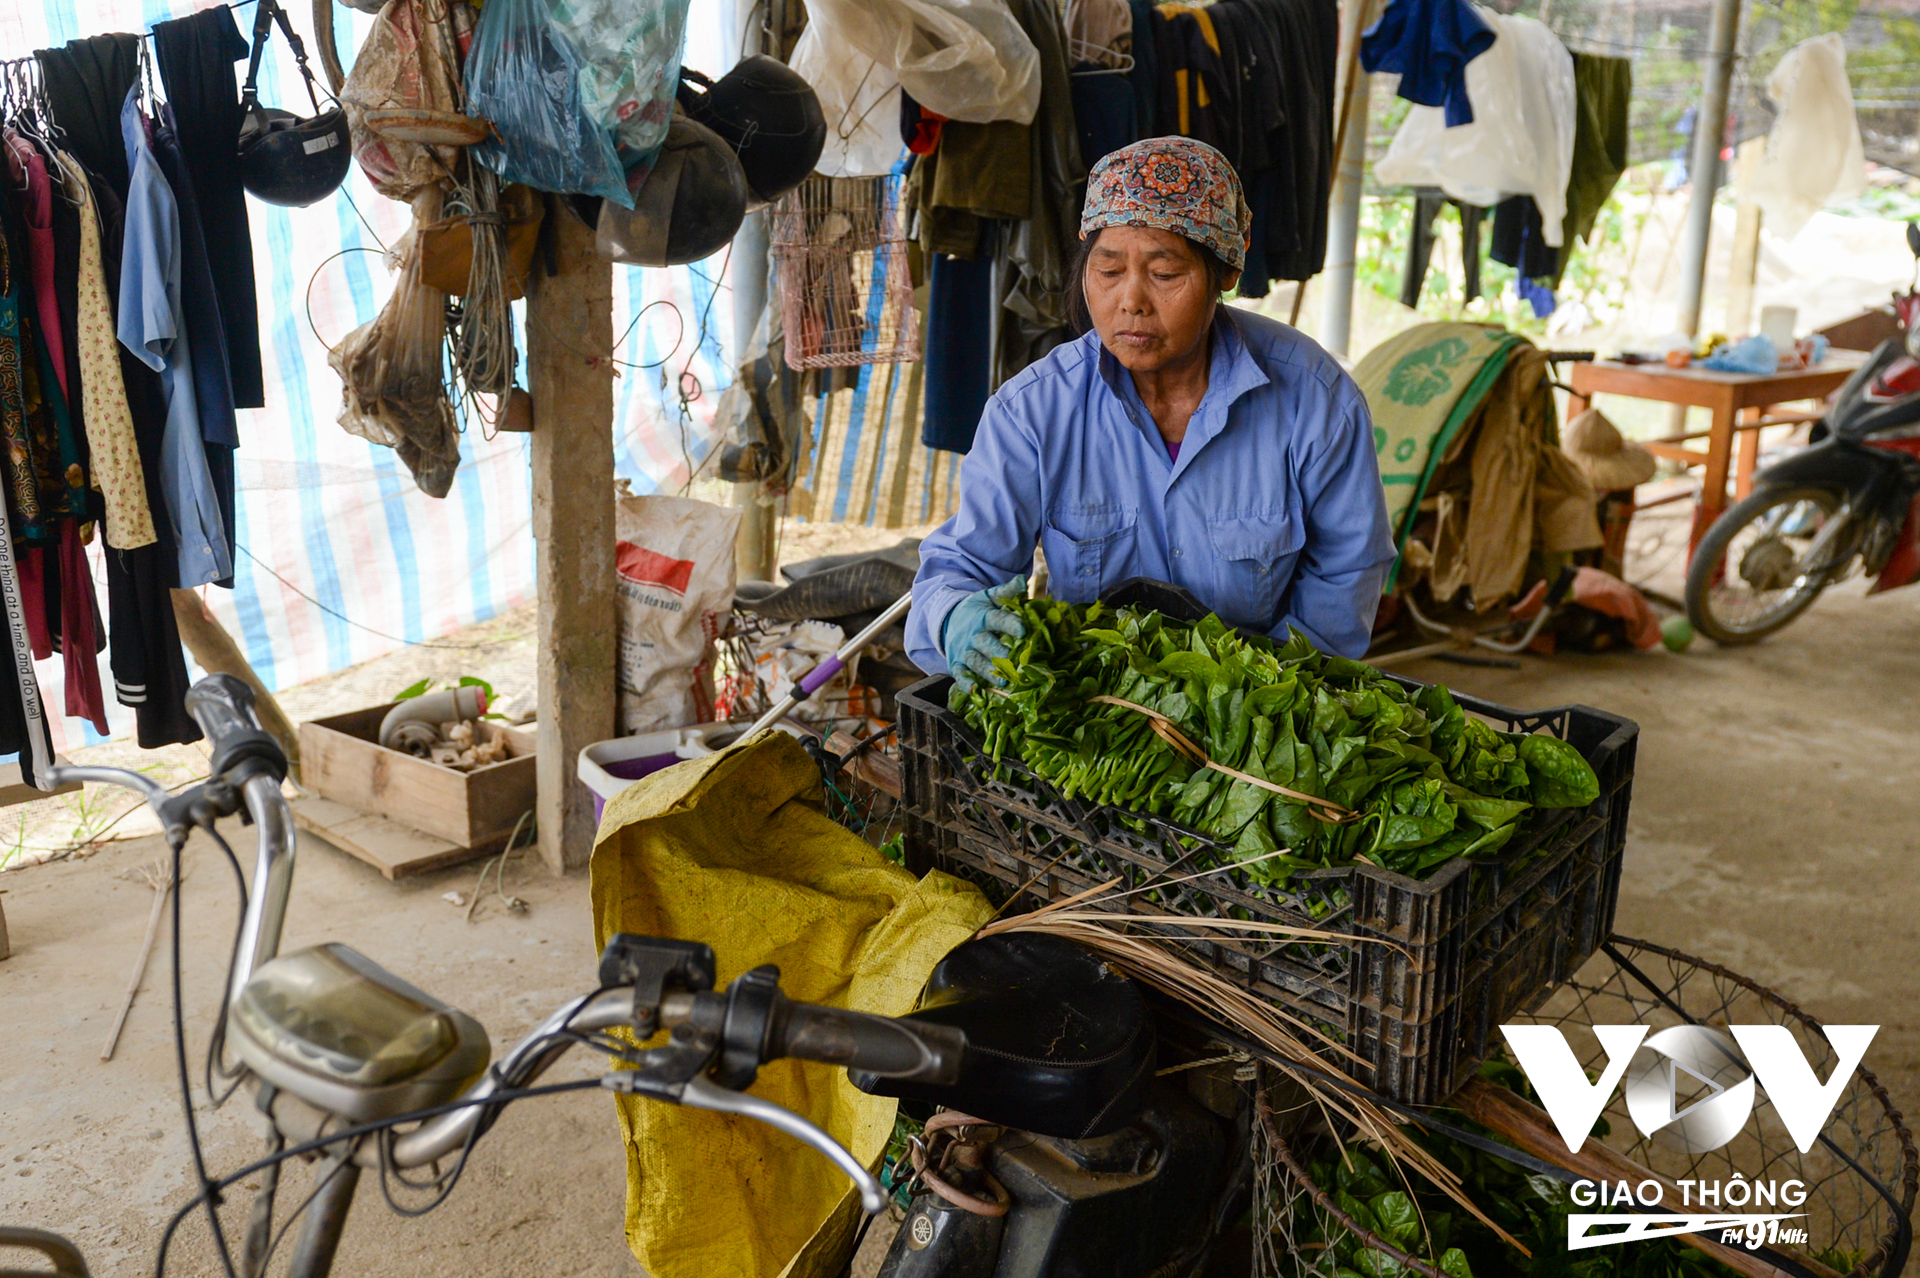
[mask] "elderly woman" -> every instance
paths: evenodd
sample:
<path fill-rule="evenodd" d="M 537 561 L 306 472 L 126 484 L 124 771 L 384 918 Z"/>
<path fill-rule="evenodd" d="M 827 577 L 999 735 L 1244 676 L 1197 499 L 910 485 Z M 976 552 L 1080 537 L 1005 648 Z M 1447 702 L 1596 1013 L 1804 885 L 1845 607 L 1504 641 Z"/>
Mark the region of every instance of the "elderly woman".
<path fill-rule="evenodd" d="M 1011 378 L 990 400 L 962 470 L 959 512 L 923 542 L 908 628 L 909 654 L 924 671 L 1001 682 L 990 666 L 1021 624 L 993 602 L 1020 589 L 1036 543 L 1043 548 L 1054 597 L 1084 603 L 1129 577 L 1146 576 L 1183 585 L 1229 623 L 1280 636 L 1295 626 L 1323 650 L 1357 657 L 1365 651 L 1388 564 L 1393 556 L 1367 403 L 1328 352 L 1289 326 L 1221 303 L 1244 262 L 1250 216 L 1237 176 L 1220 152 L 1189 138 L 1145 140 L 1103 157 L 1089 177 L 1070 301 L 1077 323 L 1091 329 Z"/>

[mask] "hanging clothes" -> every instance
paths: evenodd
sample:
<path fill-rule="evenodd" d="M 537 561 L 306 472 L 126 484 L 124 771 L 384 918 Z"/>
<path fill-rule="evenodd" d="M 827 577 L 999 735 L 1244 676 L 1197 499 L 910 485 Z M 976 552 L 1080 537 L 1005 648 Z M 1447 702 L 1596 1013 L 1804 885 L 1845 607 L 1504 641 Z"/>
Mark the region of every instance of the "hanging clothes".
<path fill-rule="evenodd" d="M 986 254 L 971 260 L 936 253 L 930 261 L 925 355 L 925 406 L 922 416 L 922 440 L 926 447 L 964 454 L 971 449 L 974 435 L 993 387 L 991 329 L 981 318 L 991 313 L 993 264 Z"/>
<path fill-rule="evenodd" d="M 1471 301 L 1481 296 L 1480 265 L 1482 227 L 1486 210 L 1452 200 L 1436 188 L 1417 190 L 1408 257 L 1399 298 L 1402 305 L 1416 308 L 1430 270 L 1434 222 L 1444 206 L 1450 203 L 1457 209 L 1461 226 L 1464 300 Z"/>
<path fill-rule="evenodd" d="M 197 399 L 189 328 L 183 308 L 183 239 L 178 205 L 155 156 L 135 94 L 130 92 L 122 110 L 123 134 L 131 176 L 125 222 L 118 325 L 120 340 L 162 377 L 166 400 L 166 418 L 161 475 L 177 558 L 177 584 L 185 589 L 232 577 L 232 564 L 220 501 L 209 468 Z"/>
<path fill-rule="evenodd" d="M 237 408 L 259 408 L 265 404 L 252 247 L 245 195 L 236 160 L 242 113 L 233 65 L 251 53 L 227 5 L 216 5 L 187 17 L 156 24 L 152 30 L 153 46 L 186 173 L 193 190 L 210 275 L 219 306 L 223 352 L 230 371 L 230 398 Z"/>
<path fill-rule="evenodd" d="M 139 78 L 139 37 L 122 32 L 69 41 L 63 48 L 36 50 L 35 58 L 40 63 L 42 88 L 54 123 L 62 132 L 59 143 L 91 171 L 101 176 L 123 201 L 131 178 L 120 125 L 120 107 Z"/>
<path fill-rule="evenodd" d="M 1014 16 L 1037 49 L 1041 76 L 1041 103 L 1029 136 L 1033 200 L 1025 219 L 1013 223 L 1007 242 L 995 376 L 997 386 L 1070 337 L 1066 307 L 1069 266 L 1076 247 L 1087 165 L 1082 161 L 1073 114 L 1071 83 L 1060 13 L 1051 0 L 1012 0 Z"/>
<path fill-rule="evenodd" d="M 1561 245 L 1576 123 L 1576 98 L 1571 54 L 1553 33 L 1535 19 L 1484 12 L 1499 36 L 1493 46 L 1466 66 L 1466 82 L 1477 111 L 1475 122 L 1448 128 L 1438 107 L 1413 106 L 1373 173 L 1385 185 L 1437 187 L 1464 203 L 1488 207 L 1515 193 L 1533 197 L 1543 217 L 1543 236 L 1548 247 Z"/>
<path fill-rule="evenodd" d="M 1232 0 L 1268 17 L 1262 28 L 1271 47 L 1267 62 L 1255 70 L 1261 78 L 1278 80 L 1280 113 L 1267 130 L 1266 150 L 1272 173 L 1271 181 L 1254 176 L 1268 206 L 1264 215 L 1256 208 L 1256 237 L 1263 239 L 1264 270 L 1270 280 L 1305 281 L 1324 268 L 1327 241 L 1329 200 L 1337 161 L 1334 154 L 1339 10 L 1336 0 Z M 1247 143 L 1250 161 L 1258 160 L 1252 142 Z"/>
<path fill-rule="evenodd" d="M 1126 73 L 1097 67 L 1089 63 L 1074 67 L 1071 77 L 1071 92 L 1081 157 L 1090 166 L 1105 155 L 1136 141 L 1133 89 Z"/>
<path fill-rule="evenodd" d="M 184 706 L 189 683 L 171 595 L 178 564 L 162 479 L 167 408 L 162 376 L 120 342 L 115 341 L 155 540 L 143 546 L 120 550 L 110 540 L 104 556 L 108 581 L 110 662 L 117 700 L 135 711 L 137 744 L 146 749 L 201 740 L 202 732 Z M 87 175 L 100 223 L 103 283 L 108 299 L 119 299 L 125 215 L 121 200 L 104 177 Z"/>
<path fill-rule="evenodd" d="M 1134 65 L 1128 76 L 1134 99 L 1136 137 L 1143 138 L 1156 135 L 1158 88 L 1158 47 L 1167 20 L 1158 12 L 1153 0 L 1128 0 L 1132 18 L 1131 49 Z"/>
<path fill-rule="evenodd" d="M 1229 97 L 1231 80 L 1210 8 L 1183 4 L 1161 4 L 1158 10 L 1168 23 L 1157 43 L 1159 70 L 1156 136 L 1189 136 L 1219 149 L 1232 163 L 1237 161 L 1239 143 Z"/>
<path fill-rule="evenodd" d="M 76 206 L 80 230 L 75 279 L 76 347 L 91 476 L 101 496 L 107 545 L 123 550 L 154 544 L 156 536 L 119 356 L 98 203 L 77 158 L 63 152 L 58 155 L 64 173 L 66 198 Z"/>
<path fill-rule="evenodd" d="M 1396 95 L 1413 103 L 1443 109 L 1445 125 L 1450 128 L 1473 123 L 1475 116 L 1467 85 L 1466 67 L 1495 43 L 1495 32 L 1467 0 L 1390 0 L 1378 20 L 1361 36 L 1360 53 L 1362 68 L 1369 73 L 1385 72 L 1400 75 Z"/>
<path fill-rule="evenodd" d="M 228 363 L 222 312 L 198 205 L 198 194 L 184 165 L 179 131 L 169 103 L 160 106 L 161 126 L 153 131 L 153 151 L 176 200 L 179 216 L 181 256 L 181 293 L 191 353 L 195 396 L 208 472 L 221 515 L 228 564 L 234 562 L 237 531 L 234 456 L 238 443 L 232 374 Z M 233 583 L 230 572 L 213 583 L 230 589 Z"/>

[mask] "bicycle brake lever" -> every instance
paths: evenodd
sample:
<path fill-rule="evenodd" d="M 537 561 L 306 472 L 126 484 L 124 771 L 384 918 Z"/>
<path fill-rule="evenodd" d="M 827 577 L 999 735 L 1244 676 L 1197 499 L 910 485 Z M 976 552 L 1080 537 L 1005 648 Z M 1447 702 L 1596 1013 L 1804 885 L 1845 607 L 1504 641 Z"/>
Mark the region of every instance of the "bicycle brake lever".
<path fill-rule="evenodd" d="M 641 1071 L 620 1070 L 606 1076 L 602 1084 L 612 1090 L 638 1093 L 691 1107 L 743 1116 L 760 1121 L 805 1143 L 834 1162 L 852 1180 L 860 1192 L 863 1209 L 870 1215 L 883 1211 L 887 1197 L 878 1181 L 852 1154 L 821 1129 L 799 1115 L 761 1098 L 721 1087 L 702 1075 L 678 1085 L 645 1085 Z"/>

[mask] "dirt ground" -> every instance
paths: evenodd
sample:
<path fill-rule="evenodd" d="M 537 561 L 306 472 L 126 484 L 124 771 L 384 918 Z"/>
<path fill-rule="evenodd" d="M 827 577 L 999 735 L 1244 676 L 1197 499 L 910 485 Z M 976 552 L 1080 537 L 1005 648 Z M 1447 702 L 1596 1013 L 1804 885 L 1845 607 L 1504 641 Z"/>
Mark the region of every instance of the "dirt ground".
<path fill-rule="evenodd" d="M 1828 1021 L 1880 1024 L 1868 1061 L 1909 1114 L 1920 1107 L 1920 1018 L 1911 975 L 1920 961 L 1912 872 L 1920 853 L 1920 723 L 1913 714 L 1920 673 L 1920 590 L 1866 599 L 1857 584 L 1832 592 L 1790 629 L 1758 647 L 1526 659 L 1514 670 L 1421 662 L 1406 671 L 1514 706 L 1587 703 L 1637 719 L 1641 734 L 1618 930 L 1712 959 L 1761 980 Z M 154 898 L 132 875 L 163 851 L 148 837 L 0 875 L 14 954 L 0 969 L 0 1221 L 57 1229 L 81 1243 L 97 1276 L 149 1273 L 163 1222 L 190 1192 L 165 985 L 167 929 L 113 1061 L 98 1059 Z M 636 1275 L 621 1236 L 624 1159 L 609 1098 L 591 1090 L 520 1104 L 506 1113 L 443 1208 L 415 1221 L 388 1212 L 373 1181 L 364 1182 L 336 1272 L 367 1278 L 468 1274 Z M 471 923 L 442 894 L 474 891 L 471 865 L 395 885 L 321 842 L 303 839 L 285 946 L 341 939 L 480 1018 L 501 1050 L 567 997 L 592 987 L 594 959 L 585 874 L 555 880 L 531 860 L 508 866 L 505 891 L 529 902 L 521 914 L 488 897 Z M 185 1003 L 192 1042 L 204 1043 L 234 916 L 232 876 L 216 852 L 196 841 L 184 891 Z M 235 1168 L 259 1152 L 254 1120 L 242 1101 L 209 1113 L 195 1084 L 209 1167 Z M 415 652 L 286 698 L 298 718 L 339 697 L 404 685 L 427 654 Z M 530 651 L 530 622 L 503 618 L 479 649 L 431 655 L 494 677 Z M 183 1228 L 169 1273 L 216 1273 L 201 1220 Z M 801 533 L 786 542 L 787 560 L 823 552 Z M 307 1172 L 290 1174 L 281 1201 L 296 1203 Z M 549 1077 L 583 1077 L 590 1063 L 573 1058 Z M 1659 569 L 1665 552 L 1650 534 L 1644 568 Z M 248 1196 L 238 1194 L 226 1217 L 236 1231 Z M 1671 562 L 1653 584 L 1673 590 Z"/>

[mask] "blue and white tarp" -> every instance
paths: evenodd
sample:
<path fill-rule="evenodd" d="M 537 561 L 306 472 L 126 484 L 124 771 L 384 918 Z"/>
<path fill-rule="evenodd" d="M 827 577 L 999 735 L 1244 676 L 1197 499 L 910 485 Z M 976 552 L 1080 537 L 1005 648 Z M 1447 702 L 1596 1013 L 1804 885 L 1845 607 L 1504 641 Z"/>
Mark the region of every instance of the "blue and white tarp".
<path fill-rule="evenodd" d="M 342 192 L 307 209 L 288 210 L 249 200 L 266 382 L 266 407 L 240 413 L 236 589 L 206 589 L 211 608 L 236 637 L 268 687 L 285 687 L 484 620 L 535 595 L 528 436 L 467 431 L 454 487 L 444 500 L 425 497 L 393 452 L 349 434 L 335 423 L 341 388 L 326 359 L 328 346 L 377 313 L 393 282 L 380 248 L 395 243 L 407 228 L 408 210 L 375 194 L 356 169 Z M 615 468 L 640 493 L 678 490 L 711 450 L 713 410 L 730 374 L 731 307 L 720 256 L 698 266 L 668 270 L 614 267 Z M 27 0 L 0 9 L 0 57 L 23 57 L 35 49 L 105 32 L 133 31 L 210 6 L 178 0 Z M 687 36 L 687 63 L 718 75 L 735 57 L 732 4 L 695 5 Z M 309 110 L 291 53 L 277 35 L 259 79 L 262 102 Z M 374 19 L 335 4 L 335 31 L 347 63 Z M 67 749 L 100 739 L 78 719 L 53 722 L 55 749 Z M 64 704 L 58 658 L 39 664 L 47 704 Z M 131 732 L 131 713 L 115 705 L 109 720 L 116 736 Z M 307 5 L 289 9 L 312 51 Z M 252 9 L 235 13 L 242 32 L 251 35 Z M 97 589 L 105 612 L 104 573 L 96 567 Z"/>

